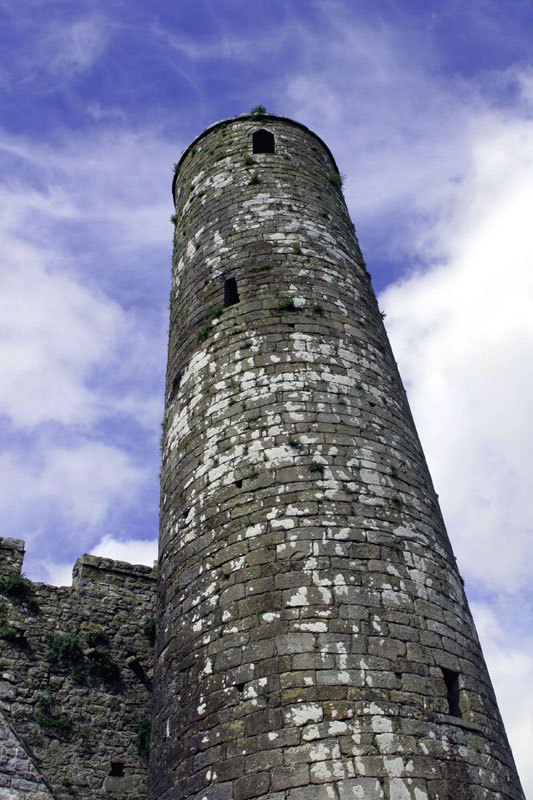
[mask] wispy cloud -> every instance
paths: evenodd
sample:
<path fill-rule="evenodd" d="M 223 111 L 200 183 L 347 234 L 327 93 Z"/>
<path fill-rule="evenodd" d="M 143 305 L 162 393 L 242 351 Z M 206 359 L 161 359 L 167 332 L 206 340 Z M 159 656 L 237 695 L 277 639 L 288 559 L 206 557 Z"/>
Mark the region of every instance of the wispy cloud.
<path fill-rule="evenodd" d="M 40 4 L 33 4 L 33 8 L 28 8 L 26 3 L 23 7 L 9 9 L 12 29 L 27 45 L 17 50 L 17 58 L 12 60 L 3 73 L 6 87 L 10 91 L 20 91 L 22 87 L 30 85 L 46 95 L 73 83 L 81 76 L 91 71 L 103 58 L 117 25 L 106 13 L 95 8 L 84 13 L 81 9 L 67 16 L 58 14 L 56 9 L 47 9 L 51 12 L 43 14 L 43 9 Z M 8 41 L 5 46 L 8 54 L 14 42 Z"/>
<path fill-rule="evenodd" d="M 111 20 L 101 16 L 76 20 L 65 26 L 53 23 L 45 30 L 40 45 L 42 49 L 40 56 L 41 64 L 48 56 L 49 71 L 56 76 L 84 72 L 89 69 L 100 59 L 108 44 L 112 31 Z"/>
<path fill-rule="evenodd" d="M 0 331 L 3 341 L 0 363 L 3 377 L 0 387 L 0 411 L 7 415 L 17 427 L 31 427 L 49 421 L 90 427 L 102 413 L 106 402 L 102 388 L 93 388 L 90 384 L 94 371 L 113 358 L 129 328 L 125 313 L 116 303 L 90 290 L 64 272 L 48 270 L 37 247 L 20 242 L 15 245 L 12 238 L 8 263 L 4 262 L 0 280 Z"/>

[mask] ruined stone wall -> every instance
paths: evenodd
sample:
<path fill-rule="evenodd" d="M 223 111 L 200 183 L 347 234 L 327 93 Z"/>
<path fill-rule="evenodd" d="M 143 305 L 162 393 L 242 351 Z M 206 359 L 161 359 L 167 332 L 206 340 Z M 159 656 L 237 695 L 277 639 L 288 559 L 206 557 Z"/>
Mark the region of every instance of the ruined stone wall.
<path fill-rule="evenodd" d="M 327 147 L 309 130 L 284 118 L 244 116 L 212 126 L 189 147 L 178 166 L 175 189 L 176 217 L 162 478 L 160 556 L 161 581 L 154 702 L 154 747 L 152 753 L 152 797 L 162 800 L 352 800 L 524 800 L 438 505 L 365 266 L 343 198 L 337 168 Z M 253 154 L 252 137 L 261 128 L 274 136 L 275 152 Z"/>
<path fill-rule="evenodd" d="M 0 538 L 0 739 L 0 797 L 9 800 L 39 800 L 75 798 L 82 800 L 141 800 L 147 796 L 147 751 L 150 720 L 153 655 L 153 622 L 155 598 L 155 577 L 153 569 L 86 555 L 76 561 L 72 587 L 53 587 L 20 579 L 24 548 L 23 541 Z"/>

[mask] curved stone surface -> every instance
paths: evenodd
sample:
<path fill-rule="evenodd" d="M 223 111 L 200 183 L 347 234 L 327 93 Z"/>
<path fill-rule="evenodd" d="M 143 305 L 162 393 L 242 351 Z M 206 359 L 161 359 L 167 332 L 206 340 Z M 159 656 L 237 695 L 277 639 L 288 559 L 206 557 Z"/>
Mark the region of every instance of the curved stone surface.
<path fill-rule="evenodd" d="M 151 796 L 163 800 L 209 800 L 261 798 L 276 800 L 380 800 L 523 799 L 522 793 L 438 503 L 344 199 L 336 166 L 328 149 L 306 128 L 281 117 L 247 115 L 212 126 L 189 147 L 180 161 L 175 187 L 176 219 L 162 475 L 160 554 L 160 613 L 156 663 Z M 262 128 L 274 136 L 274 153 L 253 153 L 253 134 Z"/>
<path fill-rule="evenodd" d="M 10 727 L 4 715 L 0 710 L 0 797 L 4 800 L 54 800 L 54 796 L 40 774 L 38 769 L 19 739 Z"/>

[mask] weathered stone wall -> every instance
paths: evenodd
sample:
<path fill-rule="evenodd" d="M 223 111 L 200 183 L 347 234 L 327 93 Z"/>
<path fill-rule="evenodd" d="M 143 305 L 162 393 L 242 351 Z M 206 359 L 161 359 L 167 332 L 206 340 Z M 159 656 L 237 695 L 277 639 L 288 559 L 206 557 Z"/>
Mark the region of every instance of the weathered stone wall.
<path fill-rule="evenodd" d="M 5 800 L 53 800 L 53 795 L 46 785 L 38 768 L 29 755 L 28 751 L 14 733 L 4 714 L 0 711 L 0 799 Z"/>
<path fill-rule="evenodd" d="M 448 538 L 382 321 L 343 198 L 335 162 L 324 144 L 306 128 L 283 118 L 245 116 L 217 124 L 199 136 L 180 160 L 175 188 L 176 218 L 162 479 L 160 555 L 161 580 L 154 705 L 154 748 L 152 754 L 152 797 L 164 800 L 314 800 L 360 798 L 367 800 L 498 800 L 523 797 Z M 252 134 L 262 127 L 275 135 L 275 153 L 252 154 Z"/>
<path fill-rule="evenodd" d="M 36 800 L 72 798 L 87 800 L 140 800 L 147 796 L 147 754 L 142 752 L 142 733 L 149 729 L 153 656 L 152 638 L 155 597 L 155 576 L 152 568 L 84 555 L 75 563 L 72 587 L 54 587 L 19 579 L 24 551 L 23 541 L 0 538 L 0 713 L 0 797 L 9 800 Z"/>

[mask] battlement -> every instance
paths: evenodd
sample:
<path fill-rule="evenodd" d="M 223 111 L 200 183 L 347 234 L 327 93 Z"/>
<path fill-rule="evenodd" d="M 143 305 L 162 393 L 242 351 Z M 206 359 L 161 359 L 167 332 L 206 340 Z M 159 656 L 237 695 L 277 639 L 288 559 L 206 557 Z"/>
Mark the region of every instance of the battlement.
<path fill-rule="evenodd" d="M 24 771 L 33 778 L 21 780 L 12 770 L 0 775 L 0 796 L 4 787 L 20 800 L 38 797 L 70 798 L 72 791 L 95 800 L 116 796 L 128 800 L 146 795 L 154 629 L 156 569 L 86 554 L 74 563 L 72 586 L 53 586 L 22 578 L 25 544 L 20 539 L 0 539 L 0 708 L 4 721 L 0 743 L 2 758 L 32 765 Z"/>
<path fill-rule="evenodd" d="M 72 576 L 72 588 L 86 587 L 92 583 L 100 583 L 116 587 L 129 586 L 139 581 L 153 584 L 156 579 L 156 568 L 143 565 L 132 564 L 122 561 L 88 554 L 84 554 L 75 561 Z M 22 574 L 22 570 L 25 551 L 25 541 L 17 539 L 0 537 L 0 577 L 4 577 L 10 574 Z"/>
<path fill-rule="evenodd" d="M 0 578 L 10 573 L 21 573 L 25 550 L 25 544 L 23 540 L 11 538 L 0 538 Z"/>
<path fill-rule="evenodd" d="M 133 565 L 122 561 L 85 554 L 76 560 L 73 570 L 72 588 L 86 586 L 90 583 L 100 583 L 117 587 L 128 586 L 139 581 L 153 583 L 156 579 L 156 569 L 145 565 Z"/>

